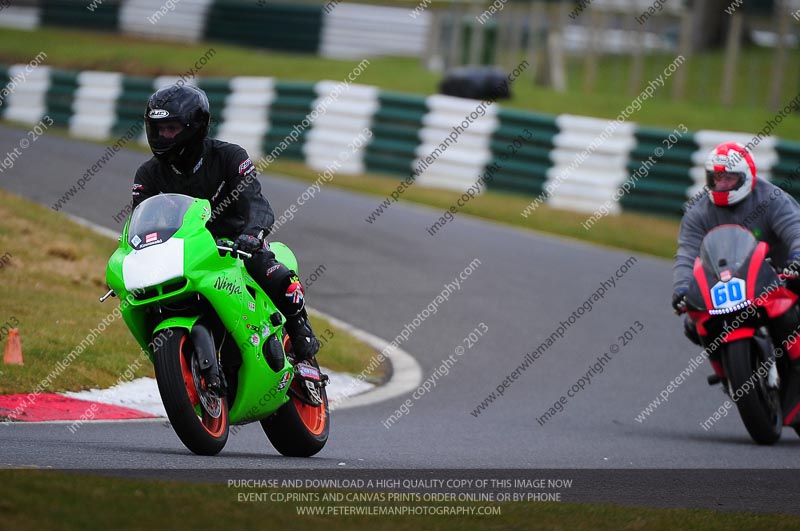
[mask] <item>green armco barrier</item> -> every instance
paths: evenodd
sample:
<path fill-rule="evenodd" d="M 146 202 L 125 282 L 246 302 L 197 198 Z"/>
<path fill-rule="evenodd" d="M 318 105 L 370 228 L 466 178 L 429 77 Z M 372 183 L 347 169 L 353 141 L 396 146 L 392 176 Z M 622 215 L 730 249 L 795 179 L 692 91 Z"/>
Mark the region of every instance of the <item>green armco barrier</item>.
<path fill-rule="evenodd" d="M 636 188 L 644 190 L 649 186 L 655 188 L 662 186 L 685 186 L 684 193 L 682 197 L 683 201 L 688 199 L 685 193 L 688 188 L 695 184 L 690 176 L 689 172 L 691 165 L 688 159 L 680 163 L 671 163 L 661 160 L 652 165 L 647 175 L 641 176 L 636 180 Z M 630 177 L 633 177 L 634 173 L 641 168 L 646 159 L 632 159 L 626 165 Z M 646 185 L 643 181 L 647 181 Z"/>
<path fill-rule="evenodd" d="M 656 159 L 656 148 L 663 148 L 663 154 L 659 160 L 683 164 L 687 163 L 691 166 L 691 156 L 699 147 L 690 133 L 685 133 L 678 138 L 676 133 L 673 138 L 677 138 L 677 142 L 673 143 L 667 138 L 674 131 L 638 126 L 634 134 L 637 143 L 631 154 L 631 160 L 646 160 L 651 156 Z M 671 147 L 667 148 L 670 143 Z"/>
<path fill-rule="evenodd" d="M 41 0 L 41 24 L 46 25 L 90 28 L 94 30 L 113 31 L 118 31 L 120 0 L 106 0 L 97 2 L 68 0 Z M 87 9 L 91 5 L 93 10 Z"/>
<path fill-rule="evenodd" d="M 7 87 L 10 82 L 11 82 L 11 78 L 9 74 L 9 70 L 6 66 L 0 65 L 0 118 L 2 118 L 7 107 L 6 98 L 7 98 L 6 94 L 1 91 L 2 87 Z"/>
<path fill-rule="evenodd" d="M 500 154 L 504 152 L 509 153 L 509 158 L 503 162 L 503 166 L 510 166 L 516 161 L 524 161 L 547 165 L 551 164 L 550 154 L 553 147 L 543 142 L 536 141 L 537 136 L 533 134 L 533 140 L 528 140 L 526 145 L 514 154 L 512 154 L 508 147 L 518 135 L 524 135 L 523 140 L 526 134 L 521 130 L 513 135 L 501 135 L 493 136 L 490 146 L 493 154 Z M 539 137 L 544 138 L 544 134 L 539 131 Z"/>
<path fill-rule="evenodd" d="M 397 141 L 390 139 L 373 139 L 369 147 L 364 156 L 365 165 L 369 168 L 373 168 L 376 172 L 398 175 L 405 177 L 409 176 L 412 172 L 412 163 L 416 156 L 415 151 L 420 141 Z"/>
<path fill-rule="evenodd" d="M 495 164 L 500 168 L 492 174 L 488 187 L 493 190 L 500 190 L 525 194 L 538 195 L 543 192 L 547 179 L 547 172 L 551 165 L 547 164 L 526 163 L 496 158 L 488 164 L 487 168 Z"/>
<path fill-rule="evenodd" d="M 634 133 L 636 145 L 630 154 L 626 168 L 630 179 L 639 171 L 634 187 L 619 200 L 623 210 L 628 210 L 672 216 L 681 216 L 685 204 L 689 199 L 689 191 L 694 184 L 689 172 L 693 165 L 692 156 L 700 147 L 690 133 L 685 133 L 679 137 L 671 130 L 642 127 L 637 127 Z M 649 170 L 640 170 L 644 162 L 650 160 L 654 161 Z M 669 137 L 672 133 L 677 140 L 673 144 Z"/>
<path fill-rule="evenodd" d="M 800 144 L 783 140 L 778 140 L 776 147 L 776 151 L 779 157 L 778 163 L 771 169 L 772 177 L 771 181 L 791 194 L 796 200 L 800 201 Z"/>
<path fill-rule="evenodd" d="M 392 138 L 397 141 L 419 144 L 419 128 L 412 124 L 407 124 L 397 121 L 390 124 L 387 119 L 390 113 L 381 113 L 383 120 L 372 124 L 371 128 L 373 135 L 377 135 L 383 138 Z"/>
<path fill-rule="evenodd" d="M 421 143 L 419 132 L 422 128 L 422 118 L 430 111 L 424 97 L 382 91 L 378 96 L 379 108 L 373 116 L 371 127 L 373 136 L 364 153 L 364 162 L 368 171 L 407 177 L 413 172 L 412 164 L 416 156 L 416 149 Z"/>
<path fill-rule="evenodd" d="M 50 70 L 50 83 L 45 97 L 46 107 L 46 114 L 50 116 L 56 126 L 69 127 L 70 116 L 74 113 L 72 109 L 75 95 L 78 85 L 77 78 L 79 72 L 68 72 L 57 70 Z"/>
<path fill-rule="evenodd" d="M 212 118 L 209 129 L 209 136 L 216 136 L 219 129 L 220 119 L 228 96 L 232 91 L 230 87 L 230 79 L 226 78 L 200 78 L 197 82 L 197 86 L 206 92 L 211 110 Z"/>
<path fill-rule="evenodd" d="M 498 113 L 499 125 L 492 135 L 490 147 L 494 159 L 486 167 L 496 167 L 487 185 L 489 189 L 536 195 L 542 194 L 547 178 L 547 172 L 552 166 L 550 153 L 554 147 L 553 139 L 560 132 L 554 116 L 547 116 L 534 113 L 501 109 Z"/>
<path fill-rule="evenodd" d="M 406 107 L 410 109 L 427 112 L 428 110 L 425 96 L 413 94 L 407 94 L 388 91 L 380 92 L 379 99 L 382 107 L 397 107 L 401 108 Z"/>
<path fill-rule="evenodd" d="M 538 128 L 537 124 L 533 123 L 529 125 L 523 124 L 518 124 L 510 125 L 501 123 L 500 127 L 493 133 L 493 142 L 504 143 L 501 149 L 505 149 L 505 145 L 512 141 L 520 135 L 524 135 L 528 143 L 532 143 L 545 148 L 550 149 L 554 148 L 553 139 L 558 133 L 558 129 L 542 128 Z"/>
<path fill-rule="evenodd" d="M 210 105 L 212 109 L 222 109 L 225 104 L 225 99 L 231 92 L 229 79 L 215 78 L 199 78 L 197 81 L 197 86 L 206 92 Z"/>
<path fill-rule="evenodd" d="M 572 177 L 592 189 L 596 183 L 598 208 L 617 190 L 617 179 L 631 178 L 641 168 L 635 184 L 626 194 L 618 195 L 621 209 L 678 217 L 695 185 L 692 178 L 693 157 L 699 157 L 699 137 L 706 145 L 705 132 L 679 134 L 667 129 L 638 127 L 616 133 L 615 141 L 605 144 L 598 157 L 579 166 Z M 497 125 L 488 140 L 484 131 L 475 137 L 489 149 L 489 161 L 477 175 L 492 175 L 486 183 L 489 189 L 538 196 L 546 189 L 549 174 L 554 177 L 555 138 L 560 134 L 558 161 L 561 166 L 574 154 L 590 146 L 585 133 L 602 121 L 588 121 L 502 108 L 497 104 Z M 425 96 L 378 91 L 378 107 L 369 118 L 372 135 L 362 154 L 366 172 L 406 178 L 414 173 L 413 164 L 422 143 L 421 134 L 428 114 L 433 112 Z M 267 113 L 266 132 L 261 140 L 262 154 L 305 161 L 317 155 L 304 149 L 316 115 L 339 112 L 334 103 L 327 109 L 312 107 L 318 96 L 315 83 L 271 79 L 264 86 L 274 83 L 274 96 Z M 44 85 L 45 112 L 57 125 L 68 128 L 72 121 L 76 133 L 86 125 L 87 116 L 75 121 L 75 100 L 80 72 L 49 69 L 47 83 L 20 83 L 13 87 L 13 95 L 4 100 L 0 91 L 0 117 L 12 115 L 26 121 L 34 120 L 26 106 L 34 98 L 41 98 Z M 146 101 L 155 90 L 153 77 L 121 76 L 121 89 L 112 108 L 106 100 L 96 107 L 86 107 L 90 115 L 100 109 L 111 114 L 102 121 L 114 120 L 108 140 L 141 135 Z M 768 160 L 778 159 L 772 166 L 759 168 L 762 174 L 800 200 L 800 143 L 775 138 L 774 147 L 760 146 Z M 195 80 L 206 92 L 213 110 L 212 136 L 216 134 L 232 92 L 231 78 L 199 78 Z M 0 65 L 0 88 L 12 83 L 9 65 Z M 591 194 L 579 194 L 576 199 L 581 209 L 591 205 Z M 88 83 L 96 79 L 108 89 L 109 79 L 104 76 L 85 76 Z M 565 186 L 559 204 L 569 204 L 571 191 Z M 611 172 L 614 180 L 609 183 L 607 176 L 595 179 L 593 172 Z M 328 121 L 320 136 L 335 134 Z M 642 163 L 653 157 L 651 168 L 643 168 Z M 451 170 L 456 177 L 464 177 L 465 171 Z M 602 167 L 610 160 L 613 168 Z M 432 124 L 438 119 L 430 114 Z"/>
<path fill-rule="evenodd" d="M 206 25 L 204 35 L 206 40 L 220 41 L 279 50 L 298 52 L 317 53 L 320 44 L 323 14 L 322 6 L 284 4 L 280 5 L 249 3 L 233 0 L 215 0 L 206 18 Z"/>
<path fill-rule="evenodd" d="M 303 122 L 312 111 L 312 103 L 317 97 L 313 83 L 276 81 L 275 86 L 276 96 L 271 105 L 269 112 L 270 128 L 263 141 L 263 151 L 267 154 L 271 153 L 285 141 L 284 146 L 279 156 L 300 160 L 304 160 L 303 146 L 309 131 L 311 127 L 304 127 Z"/>
<path fill-rule="evenodd" d="M 315 84 L 310 82 L 298 81 L 291 81 L 277 80 L 275 83 L 275 88 L 278 93 L 282 95 L 286 95 L 311 96 L 316 97 Z"/>
<path fill-rule="evenodd" d="M 535 129 L 552 131 L 554 136 L 560 131 L 556 122 L 556 115 L 552 115 L 542 114 L 519 110 L 501 108 L 498 113 L 498 117 L 502 125 L 511 126 L 516 126 L 521 128 L 533 126 Z"/>
<path fill-rule="evenodd" d="M 677 202 L 678 208 L 676 212 L 680 212 L 682 205 L 688 200 L 687 191 L 689 188 L 686 183 L 676 179 L 673 183 L 666 179 L 654 180 L 650 180 L 646 177 L 639 179 L 636 183 L 636 188 L 641 194 L 648 195 L 659 195 L 666 199 L 674 198 Z"/>
<path fill-rule="evenodd" d="M 130 131 L 132 127 L 138 126 L 143 126 L 143 118 L 148 99 L 155 92 L 153 78 L 128 76 L 124 76 L 122 82 L 122 91 L 117 100 L 116 113 L 116 119 L 111 132 L 118 137 Z"/>

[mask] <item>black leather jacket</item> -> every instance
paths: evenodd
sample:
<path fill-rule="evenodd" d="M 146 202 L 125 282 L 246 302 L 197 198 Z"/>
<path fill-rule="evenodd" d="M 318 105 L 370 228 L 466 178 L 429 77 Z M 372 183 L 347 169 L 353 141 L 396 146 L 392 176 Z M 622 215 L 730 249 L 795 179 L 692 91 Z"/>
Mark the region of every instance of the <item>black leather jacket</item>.
<path fill-rule="evenodd" d="M 191 175 L 183 175 L 176 168 L 160 162 L 154 156 L 137 169 L 132 190 L 133 208 L 146 199 L 160 193 L 178 193 L 194 197 L 207 199 L 211 202 L 212 217 L 207 226 L 214 237 L 235 239 L 240 233 L 258 236 L 262 230 L 265 236 L 275 221 L 271 206 L 262 194 L 255 167 L 244 149 L 237 145 L 210 138 L 205 138 L 202 155 Z"/>

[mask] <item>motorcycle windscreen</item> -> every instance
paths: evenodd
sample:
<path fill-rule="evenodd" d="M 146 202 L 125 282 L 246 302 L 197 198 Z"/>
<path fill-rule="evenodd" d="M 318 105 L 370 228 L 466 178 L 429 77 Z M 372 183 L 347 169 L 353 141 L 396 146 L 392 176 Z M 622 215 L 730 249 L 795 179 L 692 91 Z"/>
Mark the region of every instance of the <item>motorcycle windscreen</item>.
<path fill-rule="evenodd" d="M 714 273 L 717 279 L 727 282 L 731 275 L 736 275 L 756 248 L 758 242 L 750 231 L 738 225 L 724 225 L 711 230 L 702 241 L 700 258 L 705 269 Z"/>
<path fill-rule="evenodd" d="M 194 198 L 180 194 L 160 194 L 144 200 L 133 212 L 128 231 L 128 242 L 134 249 L 139 250 L 166 242 L 178 231 L 183 222 L 184 215 L 194 202 Z"/>

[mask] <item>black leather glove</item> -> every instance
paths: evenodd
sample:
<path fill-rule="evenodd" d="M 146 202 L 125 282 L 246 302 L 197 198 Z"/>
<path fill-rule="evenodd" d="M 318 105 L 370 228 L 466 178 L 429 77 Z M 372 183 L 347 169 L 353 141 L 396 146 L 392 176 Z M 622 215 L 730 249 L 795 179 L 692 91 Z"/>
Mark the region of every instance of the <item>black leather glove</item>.
<path fill-rule="evenodd" d="M 675 290 L 672 297 L 672 306 L 677 316 L 686 312 L 687 307 L 686 302 L 686 296 L 688 292 L 688 288 L 683 287 Z"/>
<path fill-rule="evenodd" d="M 251 253 L 255 252 L 263 247 L 263 240 L 259 237 L 247 234 L 242 234 L 237 237 L 235 244 L 235 248 L 242 251 L 246 252 Z"/>
<path fill-rule="evenodd" d="M 787 265 L 781 272 L 784 276 L 794 279 L 800 278 L 800 254 L 794 253 L 789 257 Z"/>

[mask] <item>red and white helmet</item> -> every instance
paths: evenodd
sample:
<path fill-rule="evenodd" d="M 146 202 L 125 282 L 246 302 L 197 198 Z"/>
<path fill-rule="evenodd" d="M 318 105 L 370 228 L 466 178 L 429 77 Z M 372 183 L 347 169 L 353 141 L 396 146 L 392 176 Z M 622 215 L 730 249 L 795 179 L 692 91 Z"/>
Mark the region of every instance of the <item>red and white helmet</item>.
<path fill-rule="evenodd" d="M 717 146 L 710 151 L 705 163 L 706 177 L 706 182 L 709 192 L 711 201 L 718 206 L 726 206 L 738 203 L 746 197 L 756 185 L 756 168 L 753 158 L 741 144 L 734 142 L 727 142 Z"/>

